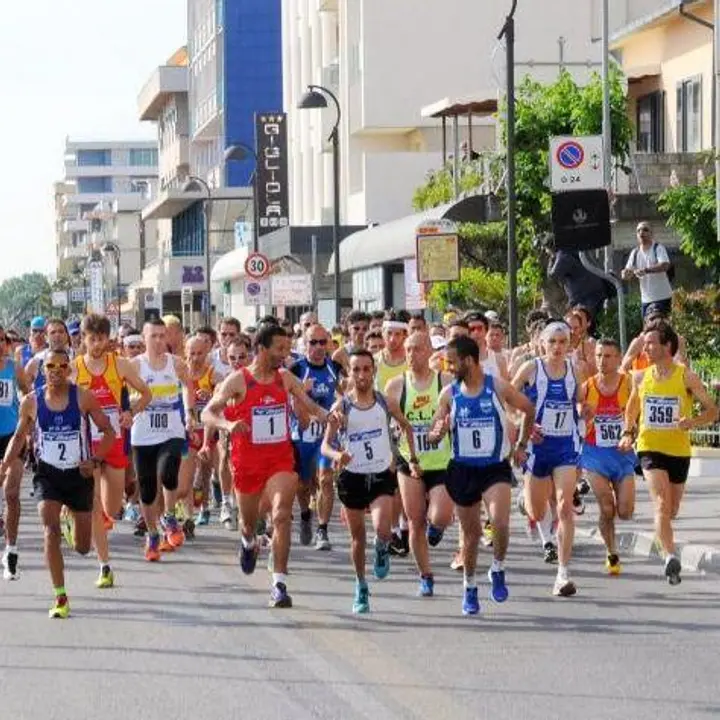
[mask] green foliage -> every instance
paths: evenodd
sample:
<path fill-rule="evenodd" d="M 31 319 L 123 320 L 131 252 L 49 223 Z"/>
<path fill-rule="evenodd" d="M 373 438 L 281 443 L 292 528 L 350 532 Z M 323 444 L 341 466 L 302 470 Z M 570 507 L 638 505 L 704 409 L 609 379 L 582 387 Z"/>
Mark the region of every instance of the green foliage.
<path fill-rule="evenodd" d="M 639 294 L 634 294 L 625 297 L 625 313 L 628 343 L 642 331 L 641 300 Z M 610 337 L 619 339 L 619 329 L 617 302 L 612 301 L 607 311 L 603 313 L 597 325 L 596 333 L 598 337 Z"/>
<path fill-rule="evenodd" d="M 0 285 L 0 323 L 5 327 L 9 327 L 14 324 L 19 325 L 30 318 L 34 314 L 48 314 L 51 309 L 51 286 L 46 276 L 35 272 L 4 280 Z"/>
<path fill-rule="evenodd" d="M 657 201 L 658 210 L 666 217 L 667 224 L 677 232 L 681 239 L 681 249 L 687 255 L 700 267 L 709 268 L 716 281 L 720 280 L 720 244 L 717 239 L 716 216 L 715 177 L 711 176 L 697 185 L 679 185 L 662 192 Z"/>
<path fill-rule="evenodd" d="M 715 380 L 716 382 L 720 382 L 720 358 L 716 355 L 706 355 L 692 360 L 692 366 L 695 371 L 705 378 Z"/>
<path fill-rule="evenodd" d="M 716 286 L 710 286 L 701 290 L 690 292 L 680 289 L 675 290 L 673 300 L 672 323 L 678 333 L 685 337 L 688 347 L 688 352 L 691 359 L 697 358 L 710 354 L 720 355 L 720 289 Z"/>

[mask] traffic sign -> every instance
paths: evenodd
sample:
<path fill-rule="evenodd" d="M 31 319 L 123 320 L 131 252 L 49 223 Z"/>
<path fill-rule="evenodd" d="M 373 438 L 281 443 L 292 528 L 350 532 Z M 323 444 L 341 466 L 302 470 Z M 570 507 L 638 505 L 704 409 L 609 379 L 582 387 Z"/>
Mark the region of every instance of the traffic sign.
<path fill-rule="evenodd" d="M 271 303 L 271 284 L 269 279 L 259 279 L 257 280 L 245 280 L 244 285 L 244 304 L 247 306 L 269 306 Z"/>
<path fill-rule="evenodd" d="M 270 269 L 270 261 L 265 254 L 253 252 L 246 258 L 244 266 L 245 273 L 247 277 L 257 280 L 265 278 L 269 275 Z"/>
<path fill-rule="evenodd" d="M 602 136 L 585 136 L 583 137 L 555 137 L 550 139 L 550 162 L 551 188 L 552 192 L 562 192 L 578 190 L 604 189 L 603 158 L 603 143 Z"/>

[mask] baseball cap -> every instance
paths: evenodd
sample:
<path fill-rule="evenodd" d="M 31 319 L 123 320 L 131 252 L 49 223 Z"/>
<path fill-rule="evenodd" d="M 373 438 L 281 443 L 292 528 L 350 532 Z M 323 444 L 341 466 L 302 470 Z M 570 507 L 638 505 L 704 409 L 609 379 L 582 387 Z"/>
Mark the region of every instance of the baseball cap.
<path fill-rule="evenodd" d="M 73 336 L 80 334 L 80 325 L 79 321 L 76 320 L 68 322 L 67 327 L 69 335 Z"/>
<path fill-rule="evenodd" d="M 440 335 L 436 335 L 431 337 L 431 345 L 434 350 L 439 350 L 447 346 L 447 339 Z"/>
<path fill-rule="evenodd" d="M 497 312 L 493 310 L 489 310 L 485 312 L 485 317 L 491 322 L 497 322 L 500 320 L 499 316 Z"/>
<path fill-rule="evenodd" d="M 45 317 L 41 316 L 35 316 L 31 321 L 30 325 L 31 329 L 36 330 L 44 330 L 46 327 L 46 321 Z"/>

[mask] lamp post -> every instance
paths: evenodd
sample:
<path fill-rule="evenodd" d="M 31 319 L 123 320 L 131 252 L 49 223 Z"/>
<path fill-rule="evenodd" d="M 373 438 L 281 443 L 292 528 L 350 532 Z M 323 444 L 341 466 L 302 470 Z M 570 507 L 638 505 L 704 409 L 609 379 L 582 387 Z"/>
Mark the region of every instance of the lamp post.
<path fill-rule="evenodd" d="M 212 192 L 207 182 L 196 176 L 190 175 L 183 187 L 183 191 L 188 192 L 196 192 L 202 190 L 207 194 L 203 206 L 203 211 L 205 231 L 205 246 L 204 246 L 206 266 L 205 287 L 206 296 L 205 321 L 206 325 L 210 326 L 212 316 L 210 266 L 211 261 L 210 238 L 210 205 L 212 198 Z"/>
<path fill-rule="evenodd" d="M 101 251 L 105 257 L 110 253 L 114 254 L 116 271 L 117 297 L 117 323 L 118 333 L 122 323 L 121 306 L 122 302 L 121 293 L 121 276 L 120 249 L 117 244 L 107 241 L 102 247 Z"/>
<path fill-rule="evenodd" d="M 339 325 L 341 318 L 341 288 L 339 242 L 340 220 L 340 178 L 339 155 L 339 126 L 341 119 L 341 110 L 339 102 L 334 93 L 325 87 L 316 85 L 308 85 L 307 91 L 298 104 L 297 108 L 302 110 L 327 108 L 328 104 L 327 100 L 328 96 L 334 103 L 337 113 L 336 121 L 329 137 L 332 143 L 333 157 L 333 201 L 334 205 L 333 224 L 334 281 L 335 307 L 335 322 Z"/>
<path fill-rule="evenodd" d="M 253 205 L 252 209 L 253 217 L 253 231 L 252 246 L 253 252 L 259 252 L 259 239 L 258 196 L 258 186 L 257 177 L 258 159 L 256 151 L 252 149 L 249 145 L 242 143 L 238 143 L 232 145 L 227 148 L 224 154 L 225 161 L 244 161 L 251 158 L 255 161 L 255 169 L 253 173 Z"/>

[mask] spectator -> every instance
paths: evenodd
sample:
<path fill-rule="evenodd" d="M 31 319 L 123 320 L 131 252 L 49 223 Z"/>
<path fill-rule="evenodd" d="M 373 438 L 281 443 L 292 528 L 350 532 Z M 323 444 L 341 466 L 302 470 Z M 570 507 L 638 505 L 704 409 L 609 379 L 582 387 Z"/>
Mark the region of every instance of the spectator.
<path fill-rule="evenodd" d="M 581 305 L 588 309 L 592 315 L 592 320 L 596 321 L 602 310 L 604 301 L 608 298 L 608 289 L 606 281 L 590 272 L 583 266 L 577 251 L 558 250 L 555 254 L 548 271 L 548 275 L 562 286 L 571 307 Z"/>
<path fill-rule="evenodd" d="M 631 252 L 626 266 L 621 276 L 625 280 L 638 279 L 640 283 L 642 314 L 644 320 L 651 305 L 657 310 L 661 310 L 667 317 L 671 313 L 672 293 L 671 277 L 672 267 L 666 248 L 661 244 L 654 241 L 651 226 L 646 222 L 640 222 L 636 230 L 638 245 Z"/>

